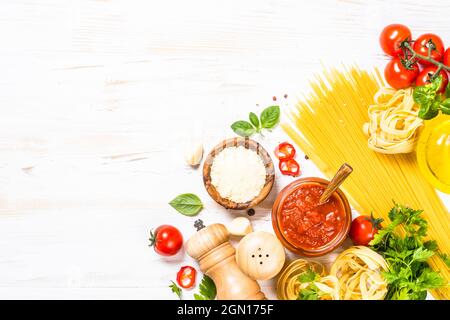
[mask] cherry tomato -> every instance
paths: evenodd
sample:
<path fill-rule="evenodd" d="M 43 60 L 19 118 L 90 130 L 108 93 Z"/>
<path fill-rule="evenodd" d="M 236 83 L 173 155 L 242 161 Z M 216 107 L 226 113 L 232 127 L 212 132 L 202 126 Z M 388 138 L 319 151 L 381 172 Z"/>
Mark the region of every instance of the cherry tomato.
<path fill-rule="evenodd" d="M 409 28 L 404 25 L 400 24 L 392 24 L 385 27 L 382 31 L 379 39 L 382 50 L 387 54 L 394 57 L 398 56 L 402 51 L 400 47 L 401 42 L 405 40 L 411 40 L 411 32 Z"/>
<path fill-rule="evenodd" d="M 287 142 L 283 142 L 277 146 L 274 152 L 276 157 L 280 160 L 285 160 L 294 158 L 296 151 L 293 145 Z"/>
<path fill-rule="evenodd" d="M 411 86 L 417 77 L 419 73 L 419 69 L 417 64 L 415 63 L 411 66 L 411 70 L 405 68 L 402 63 L 399 57 L 394 58 L 386 65 L 384 73 L 386 80 L 391 87 L 395 89 L 401 89 L 406 88 Z"/>
<path fill-rule="evenodd" d="M 184 266 L 178 271 L 176 280 L 179 286 L 186 289 L 193 287 L 195 283 L 196 277 L 196 269 L 190 266 Z"/>
<path fill-rule="evenodd" d="M 282 174 L 285 175 L 293 176 L 295 177 L 300 175 L 301 174 L 300 167 L 296 160 L 292 159 L 286 159 L 288 160 L 283 160 L 279 162 L 279 168 Z"/>
<path fill-rule="evenodd" d="M 380 225 L 383 219 L 374 219 L 373 215 L 369 216 L 361 215 L 356 218 L 352 221 L 350 230 L 349 235 L 351 239 L 355 245 L 362 245 L 366 246 L 369 245 L 370 241 L 373 240 L 375 234 L 381 229 Z"/>
<path fill-rule="evenodd" d="M 449 68 L 450 66 L 450 47 L 448 48 L 447 49 L 444 54 L 443 61 L 444 65 L 448 66 Z"/>
<path fill-rule="evenodd" d="M 433 66 L 428 66 L 423 69 L 419 74 L 417 78 L 416 83 L 417 86 L 421 86 L 426 85 L 430 83 L 430 76 L 434 75 L 438 68 L 439 67 Z M 442 93 L 443 92 L 444 92 L 447 86 L 449 79 L 447 73 L 443 70 L 441 70 L 439 74 L 442 76 L 442 84 L 438 92 Z"/>
<path fill-rule="evenodd" d="M 153 246 L 155 251 L 159 254 L 163 256 L 170 256 L 174 255 L 179 251 L 182 246 L 183 242 L 183 238 L 181 232 L 176 228 L 172 226 L 168 225 L 160 225 L 155 231 L 151 233 L 150 239 L 151 243 L 150 245 Z"/>
<path fill-rule="evenodd" d="M 444 53 L 444 45 L 440 37 L 434 34 L 428 33 L 429 34 L 424 34 L 417 38 L 414 43 L 413 48 L 415 52 L 424 56 L 428 56 L 428 53 L 430 45 L 430 40 L 434 44 L 435 48 L 432 49 L 431 54 L 431 58 L 437 61 L 442 61 Z M 419 59 L 419 63 L 424 66 L 433 65 L 433 63 L 423 60 Z"/>

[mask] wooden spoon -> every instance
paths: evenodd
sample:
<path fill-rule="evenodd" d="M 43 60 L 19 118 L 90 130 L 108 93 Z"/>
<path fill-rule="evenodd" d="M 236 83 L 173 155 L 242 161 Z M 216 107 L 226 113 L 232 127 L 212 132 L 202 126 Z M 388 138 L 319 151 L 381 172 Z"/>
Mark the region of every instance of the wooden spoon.
<path fill-rule="evenodd" d="M 351 166 L 346 163 L 344 163 L 337 172 L 331 181 L 328 185 L 321 197 L 319 201 L 319 205 L 320 205 L 326 202 L 331 196 L 351 173 L 354 170 Z"/>

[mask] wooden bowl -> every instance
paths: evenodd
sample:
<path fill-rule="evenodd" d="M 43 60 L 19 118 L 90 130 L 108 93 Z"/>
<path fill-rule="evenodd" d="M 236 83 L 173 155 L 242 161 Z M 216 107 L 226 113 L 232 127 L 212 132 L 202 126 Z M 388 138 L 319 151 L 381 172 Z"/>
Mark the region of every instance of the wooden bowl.
<path fill-rule="evenodd" d="M 266 150 L 257 142 L 248 138 L 237 137 L 225 140 L 219 144 L 208 154 L 203 167 L 203 179 L 205 187 L 210 196 L 218 203 L 227 209 L 240 210 L 244 210 L 255 206 L 264 200 L 270 192 L 274 183 L 275 176 L 274 171 L 274 166 L 270 156 Z M 213 185 L 211 181 L 211 176 L 210 176 L 212 164 L 216 155 L 226 148 L 231 147 L 236 147 L 238 146 L 242 146 L 248 149 L 255 151 L 262 159 L 266 169 L 266 178 L 265 183 L 259 195 L 247 202 L 243 203 L 238 203 L 222 197 Z"/>

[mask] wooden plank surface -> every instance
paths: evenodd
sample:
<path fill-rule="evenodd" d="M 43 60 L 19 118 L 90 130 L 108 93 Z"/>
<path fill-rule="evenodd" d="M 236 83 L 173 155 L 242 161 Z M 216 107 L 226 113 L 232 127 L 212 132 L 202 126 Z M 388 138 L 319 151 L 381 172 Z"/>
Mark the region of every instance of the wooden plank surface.
<path fill-rule="evenodd" d="M 171 258 L 160 258 L 147 246 L 150 229 L 164 223 L 176 225 L 187 238 L 194 232 L 192 218 L 181 216 L 166 204 L 181 192 L 194 192 L 202 198 L 206 208 L 199 216 L 205 223 L 226 222 L 239 213 L 226 212 L 210 199 L 202 186 L 201 171 L 188 168 L 183 161 L 183 147 L 193 140 L 202 139 L 207 151 L 224 138 L 233 136 L 229 124 L 272 103 L 272 97 L 277 96 L 279 105 L 286 107 L 307 90 L 308 81 L 325 66 L 355 63 L 365 68 L 383 67 L 386 61 L 378 45 L 378 34 L 384 25 L 395 22 L 408 23 L 415 35 L 434 31 L 450 42 L 450 2 L 442 0 L 430 3 L 413 1 L 290 1 L 253 0 L 249 1 L 137 1 L 0 0 L 0 176 L 0 298 L 94 298 L 175 299 L 167 286 L 181 265 L 195 263 L 183 253 Z M 277 185 L 252 220 L 255 229 L 271 231 L 270 206 L 276 194 L 290 179 L 277 175 Z M 269 150 L 286 137 L 279 129 L 257 139 Z M 300 157 L 304 175 L 321 175 L 312 164 Z M 261 283 L 269 297 L 274 297 L 272 281 Z M 449 206 L 449 196 L 442 196 Z"/>

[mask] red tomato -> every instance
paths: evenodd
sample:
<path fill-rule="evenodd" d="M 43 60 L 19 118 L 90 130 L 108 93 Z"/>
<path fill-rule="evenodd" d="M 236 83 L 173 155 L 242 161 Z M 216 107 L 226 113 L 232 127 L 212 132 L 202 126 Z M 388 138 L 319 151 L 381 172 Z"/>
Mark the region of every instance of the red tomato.
<path fill-rule="evenodd" d="M 448 48 L 447 49 L 444 54 L 443 61 L 443 62 L 446 66 L 450 67 L 450 47 Z"/>
<path fill-rule="evenodd" d="M 296 151 L 293 145 L 287 142 L 283 142 L 277 146 L 274 152 L 276 156 L 279 160 L 285 160 L 294 158 Z"/>
<path fill-rule="evenodd" d="M 286 160 L 280 161 L 279 166 L 279 168 L 282 174 L 285 175 L 293 176 L 295 177 L 300 175 L 301 173 L 299 164 L 293 159 L 290 159 Z"/>
<path fill-rule="evenodd" d="M 424 34 L 417 38 L 414 43 L 413 48 L 415 52 L 424 56 L 428 56 L 429 46 L 430 48 L 430 42 L 431 40 L 435 47 L 431 52 L 431 58 L 437 61 L 442 61 L 444 53 L 444 45 L 440 37 L 434 34 L 428 33 L 429 34 Z M 433 63 L 423 60 L 419 59 L 419 63 L 424 66 L 433 65 Z"/>
<path fill-rule="evenodd" d="M 375 234 L 381 229 L 380 225 L 383 219 L 376 219 L 372 216 L 367 216 L 361 215 L 356 218 L 352 221 L 350 230 L 349 235 L 351 239 L 355 245 L 362 245 L 366 246 L 369 245 L 370 241 L 373 240 Z"/>
<path fill-rule="evenodd" d="M 428 66 L 423 69 L 419 74 L 416 81 L 416 86 L 422 86 L 430 83 L 430 76 L 434 75 L 438 68 L 439 67 L 433 66 Z M 440 70 L 440 74 L 442 77 L 442 84 L 438 92 L 442 93 L 443 92 L 444 92 L 447 86 L 449 79 L 447 74 L 444 70 Z"/>
<path fill-rule="evenodd" d="M 153 232 L 151 232 L 150 240 L 151 242 L 150 246 L 154 246 L 154 250 L 159 254 L 165 256 L 170 256 L 174 255 L 179 251 L 182 246 L 183 242 L 183 238 L 181 232 L 176 228 L 172 226 L 168 225 L 161 225 Z"/>
<path fill-rule="evenodd" d="M 407 26 L 400 24 L 392 24 L 385 27 L 382 31 L 379 39 L 382 50 L 387 54 L 394 57 L 398 56 L 402 51 L 399 46 L 403 40 L 411 40 L 411 32 Z"/>
<path fill-rule="evenodd" d="M 411 70 L 406 69 L 403 65 L 399 57 L 394 58 L 386 65 L 384 73 L 386 80 L 391 87 L 395 89 L 401 89 L 406 88 L 411 86 L 417 77 L 419 73 L 419 69 L 416 63 L 411 66 Z"/>
<path fill-rule="evenodd" d="M 184 266 L 178 271 L 176 279 L 179 286 L 186 289 L 193 287 L 195 283 L 196 275 L 196 269 L 190 266 Z"/>

